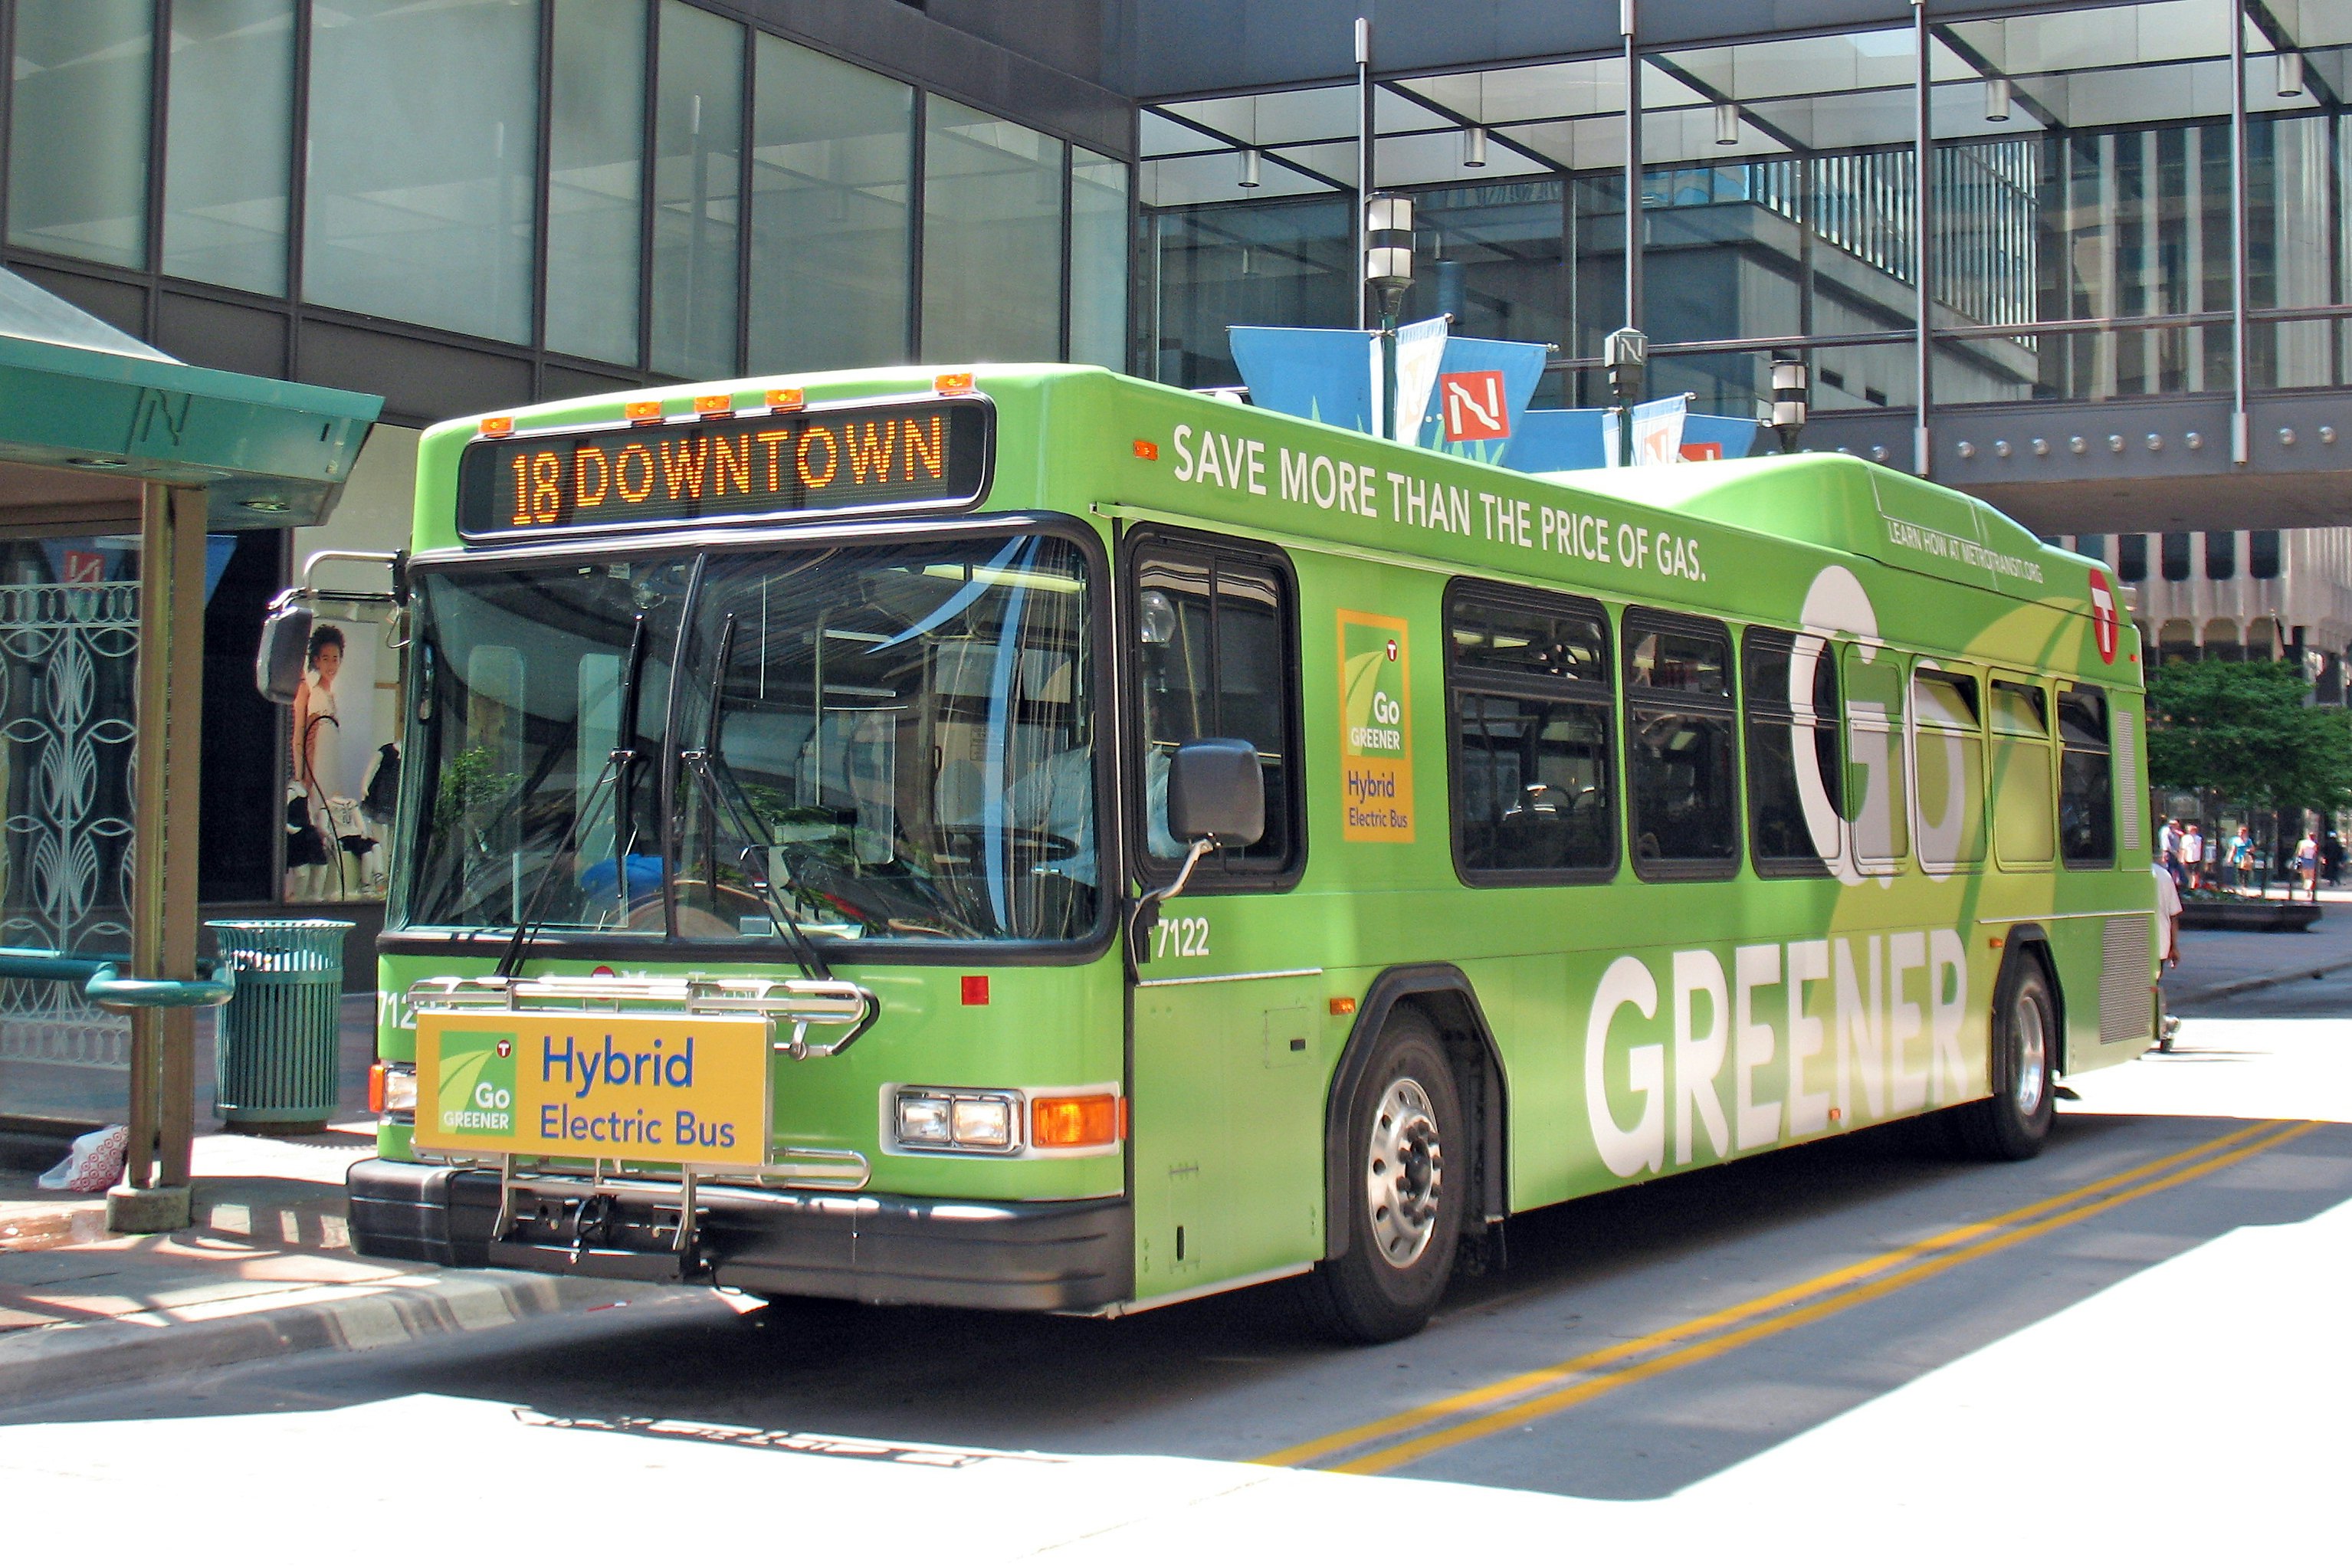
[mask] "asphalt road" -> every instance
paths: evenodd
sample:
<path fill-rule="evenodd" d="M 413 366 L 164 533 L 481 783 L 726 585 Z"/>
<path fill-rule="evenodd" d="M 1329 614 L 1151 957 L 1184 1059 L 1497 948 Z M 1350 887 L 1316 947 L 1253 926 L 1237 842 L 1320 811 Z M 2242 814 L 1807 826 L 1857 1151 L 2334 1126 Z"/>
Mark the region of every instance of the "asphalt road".
<path fill-rule="evenodd" d="M 2012 1166 L 1964 1163 L 1906 1129 L 1875 1131 L 1514 1220 L 1506 1269 L 1458 1283 L 1439 1322 L 1408 1343 L 1343 1351 L 1316 1342 L 1280 1286 L 1110 1322 L 810 1305 L 755 1310 L 695 1292 L 384 1352 L 299 1356 L 0 1415 L 0 1487 L 20 1541 L 201 1519 L 261 1562 L 331 1552 L 345 1563 L 506 1552 L 896 1562 L 1253 1563 L 1340 1550 L 1393 1560 L 1474 1548 L 1549 1563 L 1627 1553 L 1771 1562 L 1859 1549 L 1906 1562 L 2189 1560 L 2337 1552 L 2352 1369 L 2342 1328 L 2352 1279 L 2352 974 L 2222 1003 L 2187 1026 L 2179 1052 L 2085 1078 L 2042 1159 Z"/>

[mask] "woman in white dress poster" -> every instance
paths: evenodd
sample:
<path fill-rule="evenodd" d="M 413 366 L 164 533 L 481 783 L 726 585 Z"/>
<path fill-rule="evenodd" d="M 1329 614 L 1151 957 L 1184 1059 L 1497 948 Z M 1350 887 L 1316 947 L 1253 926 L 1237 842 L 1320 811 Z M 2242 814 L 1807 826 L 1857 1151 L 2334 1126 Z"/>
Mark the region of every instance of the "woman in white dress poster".
<path fill-rule="evenodd" d="M 308 672 L 293 703 L 292 773 L 288 803 L 287 899 L 299 902 L 337 900 L 346 897 L 343 860 L 329 810 L 335 762 L 334 732 L 340 730 L 335 684 L 345 658 L 346 640 L 340 627 L 323 623 L 315 626 L 309 643 Z"/>

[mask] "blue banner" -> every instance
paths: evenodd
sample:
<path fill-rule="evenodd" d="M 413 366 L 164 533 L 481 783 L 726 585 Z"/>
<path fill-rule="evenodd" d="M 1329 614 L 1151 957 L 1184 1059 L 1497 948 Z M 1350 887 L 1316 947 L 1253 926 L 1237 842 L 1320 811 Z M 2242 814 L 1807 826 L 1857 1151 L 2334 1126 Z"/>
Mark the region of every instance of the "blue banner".
<path fill-rule="evenodd" d="M 1548 352 L 1545 344 L 1451 337 L 1445 342 L 1428 416 L 1409 443 L 1481 461 L 1499 462 L 1543 376 Z M 1500 377 L 1499 406 L 1492 395 L 1492 376 Z"/>
<path fill-rule="evenodd" d="M 1351 330 L 1229 326 L 1229 343 L 1255 405 L 1353 430 L 1370 433 L 1374 426 L 1375 386 L 1380 363 L 1377 336 Z"/>
<path fill-rule="evenodd" d="M 1545 409 L 1527 411 L 1518 416 L 1512 434 L 1496 460 L 1504 468 L 1527 473 L 1544 473 L 1605 467 L 1607 463 L 1602 433 L 1604 411 L 1597 409 Z"/>
<path fill-rule="evenodd" d="M 1691 414 L 1685 415 L 1681 440 L 1683 458 L 1687 461 L 1716 458 L 1727 460 L 1750 456 L 1759 427 L 1757 420 Z"/>

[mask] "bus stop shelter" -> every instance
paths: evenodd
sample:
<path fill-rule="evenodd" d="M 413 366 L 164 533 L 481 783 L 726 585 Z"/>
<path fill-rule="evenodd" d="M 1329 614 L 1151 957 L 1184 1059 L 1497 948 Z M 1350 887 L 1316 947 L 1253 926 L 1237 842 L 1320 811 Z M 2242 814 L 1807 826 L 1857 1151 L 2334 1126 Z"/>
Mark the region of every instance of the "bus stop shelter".
<path fill-rule="evenodd" d="M 0 589 L 0 1066 L 67 1062 L 127 1069 L 119 1121 L 130 1130 L 125 1179 L 107 1199 L 111 1229 L 156 1232 L 187 1224 L 194 1076 L 194 1007 L 223 1000 L 230 983 L 198 958 L 197 887 L 204 623 L 209 543 L 239 531 L 324 522 L 381 408 L 381 398 L 183 364 L 0 268 L 0 553 L 10 563 Z M 257 747 L 254 766 L 271 766 L 271 752 Z M 0 1116 L 13 1110 L 0 1077 Z"/>

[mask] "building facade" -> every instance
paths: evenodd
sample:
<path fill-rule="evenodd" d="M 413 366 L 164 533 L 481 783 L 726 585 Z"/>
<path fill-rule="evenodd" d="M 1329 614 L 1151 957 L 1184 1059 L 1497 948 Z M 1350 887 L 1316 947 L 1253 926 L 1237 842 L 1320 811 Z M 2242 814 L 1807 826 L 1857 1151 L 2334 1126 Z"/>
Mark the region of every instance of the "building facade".
<path fill-rule="evenodd" d="M 461 412 L 666 381 L 871 363 L 1081 359 L 1194 386 L 1234 382 L 1227 324 L 1349 325 L 1356 316 L 1360 133 L 1370 125 L 1370 184 L 1418 196 L 1416 314 L 1451 313 L 1460 331 L 1554 344 L 1539 404 L 1601 403 L 1601 340 L 1630 322 L 1652 341 L 1651 388 L 1721 415 L 1760 412 L 1776 358 L 1807 363 L 1816 414 L 1806 443 L 1932 474 L 2114 563 L 2154 644 L 2171 651 L 2299 653 L 2339 692 L 2352 559 L 2352 163 L 2345 150 L 2352 0 L 1811 0 L 1803 5 L 1669 0 L 0 0 L 10 71 L 0 109 L 0 263 L 113 326 L 189 363 L 383 395 L 385 415 L 331 525 L 227 540 L 208 610 L 204 898 L 216 912 L 341 907 L 362 921 L 383 884 L 385 770 L 398 768 L 397 653 L 381 622 L 341 627 L 331 730 L 312 743 L 250 692 L 251 637 L 268 599 L 317 547 L 396 549 L 406 534 L 415 431 Z M 126 520 L 89 519 L 16 542 L 8 581 L 34 584 L 118 549 Z M 311 859 L 295 817 L 333 805 L 334 848 Z M 1357 17 L 1370 21 L 1369 90 L 1358 86 Z"/>

